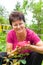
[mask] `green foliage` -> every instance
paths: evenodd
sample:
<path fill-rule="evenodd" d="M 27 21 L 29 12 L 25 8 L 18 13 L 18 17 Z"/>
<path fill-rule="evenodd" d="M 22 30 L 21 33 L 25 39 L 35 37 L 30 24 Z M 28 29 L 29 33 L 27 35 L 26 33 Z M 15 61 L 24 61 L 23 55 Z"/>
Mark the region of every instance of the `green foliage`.
<path fill-rule="evenodd" d="M 6 7 L 4 7 L 0 5 L 0 24 L 3 24 L 8 23 L 8 20 L 7 15 L 8 17 L 8 13 L 5 8 Z"/>
<path fill-rule="evenodd" d="M 23 64 L 26 64 L 26 59 L 24 58 L 30 54 L 28 53 L 24 53 L 26 54 L 20 53 L 22 54 L 17 54 L 12 57 L 15 58 L 21 58 L 17 61 Z"/>
<path fill-rule="evenodd" d="M 43 60 L 42 63 L 41 65 L 43 65 Z"/>
<path fill-rule="evenodd" d="M 40 1 L 38 2 L 37 3 L 32 0 L 32 3 L 31 1 L 29 8 L 30 6 L 30 9 L 33 14 L 32 23 L 33 23 L 32 26 L 29 27 L 34 28 L 34 31 L 39 34 L 43 34 L 43 28 L 42 30 L 43 26 L 43 1 L 42 0 L 38 0 Z M 43 39 L 43 37 L 39 35 L 40 38 Z"/>
<path fill-rule="evenodd" d="M 6 33 L 4 32 L 0 32 L 0 51 L 6 51 Z"/>
<path fill-rule="evenodd" d="M 5 17 L 1 16 L 0 17 L 0 24 L 7 24 L 8 22 L 8 21 Z"/>
<path fill-rule="evenodd" d="M 26 64 L 26 60 L 24 59 L 18 61 L 25 65 Z"/>
<path fill-rule="evenodd" d="M 5 9 L 5 8 L 0 5 L 0 16 L 3 16 Z"/>
<path fill-rule="evenodd" d="M 38 28 L 37 24 L 33 24 L 28 27 L 33 30 L 37 33 L 38 33 L 38 29 L 36 28 Z"/>
<path fill-rule="evenodd" d="M 27 14 L 26 9 L 27 11 L 28 5 L 28 0 L 23 0 L 22 7 L 18 1 L 17 3 L 14 10 L 17 11 L 24 12 L 22 13 Z"/>
<path fill-rule="evenodd" d="M 6 18 L 8 16 L 8 12 L 4 6 L 0 5 L 0 16 L 2 16 Z"/>

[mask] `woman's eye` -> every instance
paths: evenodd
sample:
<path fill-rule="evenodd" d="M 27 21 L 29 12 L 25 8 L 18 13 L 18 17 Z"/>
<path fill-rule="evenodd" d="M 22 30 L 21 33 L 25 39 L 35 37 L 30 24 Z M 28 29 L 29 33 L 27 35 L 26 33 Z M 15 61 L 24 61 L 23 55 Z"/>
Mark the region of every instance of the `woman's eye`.
<path fill-rule="evenodd" d="M 13 26 L 19 26 L 17 24 Z"/>
<path fill-rule="evenodd" d="M 20 25 L 24 24 L 22 23 L 18 24 Z"/>

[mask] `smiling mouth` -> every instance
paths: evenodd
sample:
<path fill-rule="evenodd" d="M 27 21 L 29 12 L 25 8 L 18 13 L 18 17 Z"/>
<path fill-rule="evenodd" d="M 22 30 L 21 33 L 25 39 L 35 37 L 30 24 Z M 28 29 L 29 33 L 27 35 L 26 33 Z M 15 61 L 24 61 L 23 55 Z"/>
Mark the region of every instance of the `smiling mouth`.
<path fill-rule="evenodd" d="M 19 33 L 23 31 L 24 30 L 19 30 L 16 32 L 20 32 Z"/>

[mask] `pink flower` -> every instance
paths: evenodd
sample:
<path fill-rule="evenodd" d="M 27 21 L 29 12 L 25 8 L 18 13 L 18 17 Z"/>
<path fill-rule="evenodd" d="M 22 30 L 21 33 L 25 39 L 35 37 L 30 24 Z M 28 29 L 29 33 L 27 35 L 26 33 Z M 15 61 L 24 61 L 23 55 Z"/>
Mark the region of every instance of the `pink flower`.
<path fill-rule="evenodd" d="M 23 42 L 18 42 L 17 46 L 20 47 L 26 46 L 28 43 L 27 41 L 21 41 Z"/>

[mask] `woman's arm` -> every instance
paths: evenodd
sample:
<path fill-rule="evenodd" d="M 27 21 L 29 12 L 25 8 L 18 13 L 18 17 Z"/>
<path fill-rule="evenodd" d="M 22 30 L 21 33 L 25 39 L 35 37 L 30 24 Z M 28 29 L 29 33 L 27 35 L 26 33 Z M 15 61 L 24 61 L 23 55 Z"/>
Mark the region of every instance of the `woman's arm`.
<path fill-rule="evenodd" d="M 8 54 L 12 51 L 12 44 L 7 42 L 6 46 L 6 50 Z"/>
<path fill-rule="evenodd" d="M 37 52 L 43 54 L 43 42 L 42 41 L 38 41 L 40 42 L 36 43 L 36 45 L 27 44 L 29 45 L 27 45 L 27 49 L 31 50 L 35 52 Z"/>
<path fill-rule="evenodd" d="M 13 47 L 12 44 L 7 42 L 6 49 L 8 56 L 10 57 L 16 54 L 18 54 L 18 49 L 16 47 L 13 51 L 12 48 Z"/>

